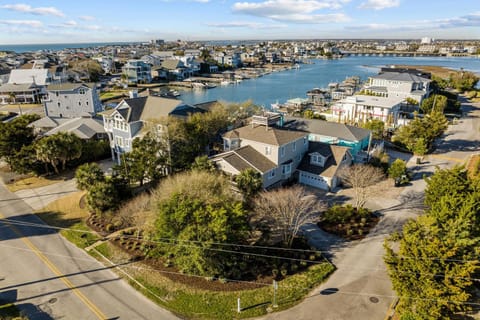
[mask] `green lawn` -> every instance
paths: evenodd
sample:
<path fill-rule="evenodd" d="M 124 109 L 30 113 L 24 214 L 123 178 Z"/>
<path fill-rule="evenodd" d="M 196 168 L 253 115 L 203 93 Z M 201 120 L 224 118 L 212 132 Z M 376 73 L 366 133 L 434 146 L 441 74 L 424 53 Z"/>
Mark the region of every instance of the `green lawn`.
<path fill-rule="evenodd" d="M 141 262 L 133 264 L 127 264 L 121 267 L 145 288 L 140 287 L 136 282 L 129 279 L 130 284 L 154 301 L 182 317 L 190 319 L 230 319 L 254 317 L 264 315 L 272 310 L 273 296 L 273 290 L 272 285 L 264 286 L 257 289 L 238 291 L 210 291 L 192 288 L 168 279 Z M 335 269 L 332 264 L 325 262 L 311 267 L 306 271 L 292 276 L 278 282 L 277 299 L 278 307 L 274 311 L 284 310 L 298 303 L 315 287 L 324 282 Z M 95 248 L 109 259 L 115 260 L 116 251 L 120 250 L 109 243 L 105 243 Z M 241 299 L 242 313 L 237 313 L 237 298 Z"/>

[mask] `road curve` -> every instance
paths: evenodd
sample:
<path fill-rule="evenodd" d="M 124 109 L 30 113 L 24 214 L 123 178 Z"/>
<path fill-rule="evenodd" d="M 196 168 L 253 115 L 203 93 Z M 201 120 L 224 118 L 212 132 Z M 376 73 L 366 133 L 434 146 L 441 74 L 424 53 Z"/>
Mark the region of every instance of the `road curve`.
<path fill-rule="evenodd" d="M 54 230 L 21 225 L 17 222 L 43 223 L 38 217 L 32 214 L 33 210 L 21 198 L 10 192 L 0 182 L 0 256 L 2 260 L 0 264 L 0 300 L 13 302 L 31 319 L 179 319 L 171 313 L 161 308 L 138 292 L 111 270 L 66 240 Z"/>

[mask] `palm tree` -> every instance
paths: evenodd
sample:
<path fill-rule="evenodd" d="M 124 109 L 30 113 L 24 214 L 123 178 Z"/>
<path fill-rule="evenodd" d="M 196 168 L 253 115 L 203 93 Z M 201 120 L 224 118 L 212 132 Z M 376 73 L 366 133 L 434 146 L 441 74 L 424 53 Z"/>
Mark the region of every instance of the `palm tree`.
<path fill-rule="evenodd" d="M 9 97 L 12 103 L 15 104 L 16 102 L 16 96 L 15 92 L 10 92 L 9 95 Z M 21 105 L 19 102 L 18 106 L 19 110 L 19 114 L 21 115 L 23 114 L 22 112 Z"/>

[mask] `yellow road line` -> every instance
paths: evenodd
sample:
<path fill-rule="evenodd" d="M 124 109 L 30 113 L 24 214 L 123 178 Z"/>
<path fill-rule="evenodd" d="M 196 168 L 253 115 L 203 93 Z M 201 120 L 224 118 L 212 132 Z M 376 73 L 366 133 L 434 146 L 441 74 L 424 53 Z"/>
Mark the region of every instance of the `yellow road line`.
<path fill-rule="evenodd" d="M 100 319 L 107 319 L 107 318 L 98 307 L 94 304 L 63 274 L 60 271 L 39 249 L 14 226 L 12 225 L 6 220 L 4 215 L 0 213 L 0 217 L 9 227 L 14 233 L 18 235 L 23 242 L 34 252 L 55 275 L 57 275 L 62 282 L 75 293 L 75 295 L 96 315 Z"/>

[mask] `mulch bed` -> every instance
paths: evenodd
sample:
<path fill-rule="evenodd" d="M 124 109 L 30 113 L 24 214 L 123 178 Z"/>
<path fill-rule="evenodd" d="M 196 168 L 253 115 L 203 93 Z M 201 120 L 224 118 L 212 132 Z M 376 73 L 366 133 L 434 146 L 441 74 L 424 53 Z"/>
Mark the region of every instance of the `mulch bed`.
<path fill-rule="evenodd" d="M 371 215 L 366 218 L 367 219 L 363 226 L 361 224 L 361 218 L 359 217 L 354 220 L 342 224 L 334 223 L 330 223 L 323 221 L 317 223 L 318 227 L 329 233 L 331 233 L 341 237 L 349 241 L 360 240 L 366 237 L 370 231 L 376 226 L 380 219 L 380 217 L 372 213 Z"/>

